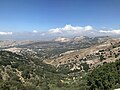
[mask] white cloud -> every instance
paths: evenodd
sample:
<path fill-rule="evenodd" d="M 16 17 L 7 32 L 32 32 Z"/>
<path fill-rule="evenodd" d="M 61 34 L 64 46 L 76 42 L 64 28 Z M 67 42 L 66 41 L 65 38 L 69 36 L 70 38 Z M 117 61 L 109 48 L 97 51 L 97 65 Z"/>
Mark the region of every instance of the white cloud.
<path fill-rule="evenodd" d="M 14 33 L 10 32 L 0 32 L 0 35 L 12 35 Z"/>
<path fill-rule="evenodd" d="M 92 26 L 85 26 L 85 30 L 88 31 L 93 30 Z"/>
<path fill-rule="evenodd" d="M 48 33 L 53 34 L 61 34 L 64 33 L 62 34 L 75 33 L 79 33 L 93 30 L 93 27 L 91 26 L 86 26 L 84 27 L 78 26 L 66 25 L 62 28 L 57 28 L 48 30 Z"/>
<path fill-rule="evenodd" d="M 57 28 L 55 29 L 50 29 L 48 32 L 51 34 L 62 33 L 62 32 L 61 28 Z"/>
<path fill-rule="evenodd" d="M 38 31 L 37 30 L 33 30 L 33 33 L 37 33 Z"/>
<path fill-rule="evenodd" d="M 115 34 L 120 34 L 120 30 L 101 30 L 98 32 L 102 33 Z"/>
<path fill-rule="evenodd" d="M 66 25 L 66 26 L 61 29 L 64 30 L 68 30 L 73 31 L 82 30 L 84 28 L 82 27 L 69 25 Z"/>

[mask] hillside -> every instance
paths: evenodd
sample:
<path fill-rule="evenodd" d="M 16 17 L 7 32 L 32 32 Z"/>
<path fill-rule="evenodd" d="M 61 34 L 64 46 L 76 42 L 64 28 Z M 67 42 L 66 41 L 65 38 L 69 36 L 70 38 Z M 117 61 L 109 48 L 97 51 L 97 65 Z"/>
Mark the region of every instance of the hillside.
<path fill-rule="evenodd" d="M 77 90 L 83 86 L 86 84 L 84 84 L 80 87 L 78 87 L 78 84 L 74 78 L 74 75 L 66 75 L 69 73 L 67 69 L 64 68 L 56 69 L 54 66 L 48 65 L 44 63 L 39 59 L 35 58 L 33 59 L 30 57 L 25 57 L 21 55 L 16 54 L 9 51 L 0 51 L 0 90 L 64 90 L 68 89 L 73 90 L 74 86 L 75 87 L 77 88 L 74 90 Z M 77 83 L 77 87 L 76 85 Z M 62 89 L 61 87 L 62 85 Z"/>
<path fill-rule="evenodd" d="M 88 74 L 87 79 L 87 85 L 89 86 L 89 90 L 97 90 L 95 89 L 100 90 L 111 90 L 115 89 L 120 88 L 120 59 L 119 59 L 115 62 L 109 63 L 105 63 L 104 65 L 99 67 L 95 69 L 91 72 Z"/>
<path fill-rule="evenodd" d="M 107 37 L 96 37 L 91 39 L 86 37 L 87 38 L 82 38 L 87 40 L 85 41 L 79 41 L 78 43 L 78 40 L 73 42 L 59 42 L 49 41 L 37 42 L 16 46 L 17 45 L 10 47 L 1 49 L 0 52 L 0 90 L 93 90 L 96 88 L 98 88 L 98 90 L 101 90 L 101 87 L 103 88 L 102 90 L 107 90 L 109 88 L 118 88 L 117 83 L 113 84 L 115 86 L 110 86 L 105 89 L 107 84 L 103 85 L 102 84 L 99 88 L 96 83 L 94 84 L 97 74 L 98 73 L 99 75 L 99 70 L 101 70 L 102 66 L 107 65 L 109 66 L 109 63 L 112 67 L 111 63 L 115 63 L 117 62 L 115 61 L 120 59 L 120 39 L 111 39 Z M 106 81 L 107 83 L 111 83 L 111 81 Z M 98 72 L 95 75 L 94 72 Z M 93 76 L 92 81 L 91 80 L 92 75 Z M 103 68 L 103 73 L 105 73 Z M 78 36 L 77 39 L 79 39 Z M 77 47 L 80 46 L 80 48 Z M 118 71 L 115 72 L 118 73 Z M 98 77 L 101 78 L 103 77 Z"/>
<path fill-rule="evenodd" d="M 20 55 L 7 51 L 0 51 L 0 73 L 1 71 L 0 76 L 0 90 L 34 90 L 32 89 L 37 90 L 49 90 L 49 87 L 47 81 L 49 80 L 46 80 L 51 78 L 48 78 L 52 76 L 47 77 L 45 76 L 49 73 L 53 74 L 52 73 L 52 69 L 53 71 L 54 69 L 55 68 L 48 65 L 46 65 L 39 60 L 34 58 L 34 60 L 29 57 L 26 58 L 26 57 Z M 50 70 L 47 68 L 51 68 Z"/>
<path fill-rule="evenodd" d="M 75 69 L 82 71 L 84 67 L 83 68 L 83 64 L 86 64 L 89 70 L 90 69 L 91 69 L 98 66 L 99 65 L 103 64 L 105 62 L 115 62 L 116 59 L 120 58 L 120 39 L 111 39 L 101 44 L 94 45 L 88 48 L 78 50 L 74 50 L 68 51 L 64 53 L 62 53 L 57 57 L 51 58 L 44 60 L 45 63 L 53 65 L 57 67 L 66 66 L 68 66 L 70 70 L 77 70 Z"/>

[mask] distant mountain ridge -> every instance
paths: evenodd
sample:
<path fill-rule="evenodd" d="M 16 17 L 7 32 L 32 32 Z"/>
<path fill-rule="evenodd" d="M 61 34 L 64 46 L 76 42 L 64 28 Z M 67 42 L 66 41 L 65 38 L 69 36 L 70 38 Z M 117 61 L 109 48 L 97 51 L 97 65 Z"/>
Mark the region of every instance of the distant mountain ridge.
<path fill-rule="evenodd" d="M 93 38 L 86 36 L 77 36 L 72 38 L 64 37 L 58 37 L 54 39 L 53 40 L 53 41 L 60 42 L 88 42 L 92 40 L 96 40 L 94 41 L 98 40 L 98 42 L 104 41 L 110 39 L 112 37 L 106 36 L 92 37 Z"/>

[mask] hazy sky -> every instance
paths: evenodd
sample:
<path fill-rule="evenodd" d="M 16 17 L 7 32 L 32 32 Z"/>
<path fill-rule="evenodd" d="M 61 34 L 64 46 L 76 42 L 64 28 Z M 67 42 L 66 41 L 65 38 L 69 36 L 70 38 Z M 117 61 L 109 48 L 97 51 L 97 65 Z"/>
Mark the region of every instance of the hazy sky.
<path fill-rule="evenodd" d="M 61 33 L 61 30 L 59 29 L 62 29 L 62 32 L 66 30 L 65 28 L 67 24 L 68 26 L 69 24 L 68 29 L 76 30 L 75 28 L 79 29 L 82 27 L 82 29 L 88 26 L 94 27 L 94 30 L 100 30 L 101 28 L 105 30 L 105 32 L 102 29 L 101 32 L 106 34 L 106 29 L 105 28 L 109 29 L 111 28 L 114 30 L 118 30 L 120 27 L 120 0 L 0 0 L 0 30 L 1 34 L 9 34 L 12 32 L 35 32 L 33 33 L 40 32 L 48 32 L 52 29 L 53 31 Z M 108 33 L 112 32 L 107 30 L 108 31 L 107 34 Z M 79 27 L 81 27 L 80 28 L 76 28 Z M 54 30 L 58 29 L 57 30 L 57 31 Z M 6 32 L 8 33 L 3 33 Z"/>

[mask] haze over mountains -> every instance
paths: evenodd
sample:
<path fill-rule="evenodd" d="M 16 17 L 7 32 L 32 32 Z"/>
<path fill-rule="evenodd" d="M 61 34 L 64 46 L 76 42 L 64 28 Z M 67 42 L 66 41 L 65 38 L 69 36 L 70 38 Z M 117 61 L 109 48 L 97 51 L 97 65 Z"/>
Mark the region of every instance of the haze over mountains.
<path fill-rule="evenodd" d="M 102 28 L 97 29 L 92 27 L 92 26 L 89 25 L 85 26 L 73 26 L 69 24 L 68 25 L 64 25 L 66 26 L 60 28 L 58 27 L 59 28 L 48 29 L 48 30 L 44 32 L 38 31 L 40 30 L 35 30 L 27 32 L 2 32 L 1 30 L 0 35 L 0 39 L 5 39 L 3 40 L 7 39 L 16 40 L 14 39 L 19 40 L 49 40 L 59 37 L 66 37 L 71 38 L 77 36 L 86 36 L 90 37 L 103 36 L 119 36 L 120 34 L 120 30 L 118 29 Z"/>

